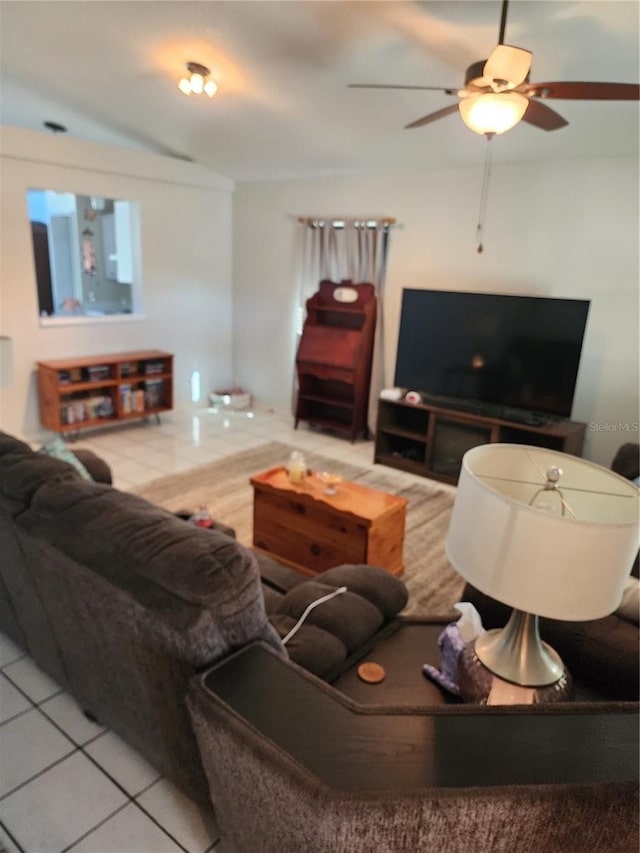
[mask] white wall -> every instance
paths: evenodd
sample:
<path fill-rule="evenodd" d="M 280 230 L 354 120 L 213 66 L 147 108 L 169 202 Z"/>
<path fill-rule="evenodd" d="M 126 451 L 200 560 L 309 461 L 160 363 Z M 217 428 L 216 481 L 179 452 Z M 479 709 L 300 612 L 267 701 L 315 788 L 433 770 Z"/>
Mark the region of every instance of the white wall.
<path fill-rule="evenodd" d="M 231 381 L 232 288 L 231 283 L 231 217 L 233 182 L 190 163 L 136 151 L 4 127 L 1 135 L 0 323 L 0 334 L 12 338 L 13 383 L 0 392 L 0 426 L 6 431 L 30 437 L 39 433 L 35 364 L 38 360 L 151 348 L 164 349 L 175 354 L 174 400 L 177 406 L 190 402 L 189 376 L 196 362 L 201 372 L 204 393 Z M 30 187 L 136 201 L 140 203 L 144 318 L 119 320 L 98 324 L 72 325 L 42 328 L 39 324 L 37 295 L 25 191 Z"/>
<path fill-rule="evenodd" d="M 434 170 L 308 180 L 238 184 L 234 200 L 233 238 L 234 288 L 234 378 L 267 404 L 286 409 L 290 403 L 290 385 L 295 355 L 293 320 L 296 301 L 295 216 L 393 216 L 399 221 L 391 236 L 385 311 L 387 385 L 393 378 L 402 288 L 458 289 L 591 299 L 591 307 L 573 411 L 573 419 L 606 426 L 603 431 L 587 430 L 586 457 L 607 465 L 621 442 L 638 440 L 638 432 L 617 425 L 638 422 L 638 163 L 633 159 L 536 163 L 500 167 L 496 150 L 488 200 L 483 254 L 476 253 L 475 236 L 482 176 L 479 169 Z"/>

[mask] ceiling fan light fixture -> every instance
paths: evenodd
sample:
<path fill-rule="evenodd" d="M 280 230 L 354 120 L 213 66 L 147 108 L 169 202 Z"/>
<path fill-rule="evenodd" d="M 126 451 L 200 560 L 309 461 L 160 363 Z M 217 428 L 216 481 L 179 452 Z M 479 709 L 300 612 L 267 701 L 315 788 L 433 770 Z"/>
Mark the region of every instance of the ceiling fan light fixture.
<path fill-rule="evenodd" d="M 514 92 L 504 92 L 502 93 L 489 93 L 471 96 L 462 98 L 459 104 L 459 111 L 463 121 L 471 130 L 480 135 L 495 135 L 504 133 L 514 127 L 522 118 L 528 106 L 529 101 L 524 95 Z"/>
<path fill-rule="evenodd" d="M 212 80 L 207 80 L 210 70 L 205 66 L 195 62 L 187 63 L 188 76 L 181 79 L 178 85 L 179 90 L 186 95 L 205 93 L 210 98 L 214 96 L 218 89 L 217 84 Z"/>

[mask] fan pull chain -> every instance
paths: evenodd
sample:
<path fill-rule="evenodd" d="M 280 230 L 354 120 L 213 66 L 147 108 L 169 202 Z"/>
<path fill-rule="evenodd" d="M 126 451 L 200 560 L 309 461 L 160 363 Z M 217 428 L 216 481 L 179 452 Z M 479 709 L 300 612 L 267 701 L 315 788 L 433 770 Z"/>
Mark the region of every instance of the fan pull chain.
<path fill-rule="evenodd" d="M 483 233 L 489 185 L 489 181 L 491 174 L 491 168 L 492 150 L 490 143 L 494 134 L 487 134 L 487 145 L 485 153 L 485 160 L 482 185 L 478 223 L 476 231 L 477 247 L 477 253 L 482 253 L 484 248 L 483 243 Z"/>

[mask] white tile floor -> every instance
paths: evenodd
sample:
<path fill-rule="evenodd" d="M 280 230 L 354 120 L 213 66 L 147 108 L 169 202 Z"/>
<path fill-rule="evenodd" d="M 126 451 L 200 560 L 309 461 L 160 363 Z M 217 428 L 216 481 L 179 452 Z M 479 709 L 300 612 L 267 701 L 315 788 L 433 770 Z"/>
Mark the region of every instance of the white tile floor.
<path fill-rule="evenodd" d="M 114 734 L 86 720 L 75 702 L 10 641 L 0 634 L 0 852 L 15 853 L 177 853 L 223 852 L 223 845 L 211 815 L 203 813 Z M 139 423 L 83 435 L 75 446 L 91 448 L 112 466 L 115 486 L 126 491 L 168 473 L 177 473 L 274 439 L 308 452 L 313 451 L 365 467 L 372 466 L 373 443 L 362 441 L 352 444 L 344 438 L 302 426 L 295 432 L 291 416 L 258 410 L 250 414 L 200 410 L 174 412 L 164 416 L 161 423 Z M 400 479 L 416 479 L 396 471 Z"/>

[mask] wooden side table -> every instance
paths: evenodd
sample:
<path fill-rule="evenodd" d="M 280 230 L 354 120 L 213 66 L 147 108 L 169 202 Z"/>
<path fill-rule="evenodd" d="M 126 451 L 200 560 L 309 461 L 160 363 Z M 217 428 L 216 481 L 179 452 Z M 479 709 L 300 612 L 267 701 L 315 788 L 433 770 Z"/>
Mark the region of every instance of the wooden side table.
<path fill-rule="evenodd" d="M 403 546 L 407 501 L 403 498 L 346 481 L 339 484 L 335 495 L 325 495 L 323 483 L 313 474 L 300 483 L 290 483 L 284 465 L 253 476 L 250 481 L 254 489 L 254 521 L 253 546 L 304 574 L 314 576 L 341 563 L 362 563 L 385 568 L 396 576 L 403 573 Z"/>

